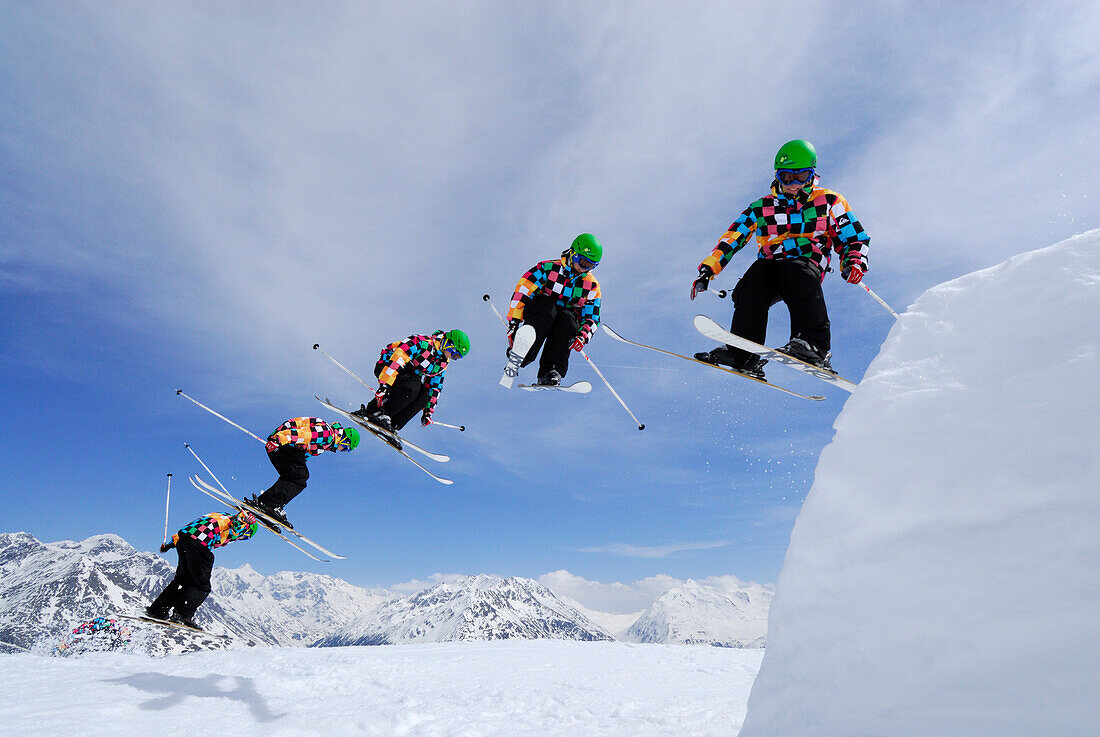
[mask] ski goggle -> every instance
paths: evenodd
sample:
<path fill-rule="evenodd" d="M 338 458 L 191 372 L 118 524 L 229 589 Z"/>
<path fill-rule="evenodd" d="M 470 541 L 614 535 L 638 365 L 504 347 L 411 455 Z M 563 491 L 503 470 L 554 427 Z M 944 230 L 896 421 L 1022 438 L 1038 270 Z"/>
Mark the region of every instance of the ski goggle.
<path fill-rule="evenodd" d="M 442 344 L 442 348 L 449 358 L 454 359 L 458 359 L 462 358 L 462 354 L 454 343 L 450 338 L 444 338 Z"/>
<path fill-rule="evenodd" d="M 813 167 L 798 169 L 782 169 L 776 170 L 776 178 L 782 185 L 803 184 L 808 183 L 814 175 L 815 171 Z"/>
<path fill-rule="evenodd" d="M 584 270 L 589 270 L 595 267 L 600 262 L 594 261 L 578 253 L 573 253 L 572 258 L 572 264 L 577 268 Z"/>

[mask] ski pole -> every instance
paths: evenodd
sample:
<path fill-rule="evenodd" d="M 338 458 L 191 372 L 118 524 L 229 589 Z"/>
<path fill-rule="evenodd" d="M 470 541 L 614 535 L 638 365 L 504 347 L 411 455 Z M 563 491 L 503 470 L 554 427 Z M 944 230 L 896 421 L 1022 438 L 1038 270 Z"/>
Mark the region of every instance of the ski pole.
<path fill-rule="evenodd" d="M 483 301 L 487 302 L 500 321 L 507 327 L 507 322 L 491 301 L 491 298 L 489 294 L 483 294 Z"/>
<path fill-rule="evenodd" d="M 255 434 L 211 409 L 188 395 L 180 389 L 175 393 L 184 397 L 208 412 L 223 420 L 233 426 L 251 436 L 262 443 L 266 442 Z"/>
<path fill-rule="evenodd" d="M 188 443 L 184 443 L 185 446 L 202 466 L 226 493 L 227 494 L 229 493 L 225 486 L 220 481 L 216 476 L 195 452 Z"/>
<path fill-rule="evenodd" d="M 169 514 L 170 490 L 172 473 L 167 473 L 167 484 L 166 507 L 164 533 L 164 538 L 163 542 L 167 543 L 167 537 Z"/>
<path fill-rule="evenodd" d="M 711 294 L 719 299 L 725 299 L 728 293 L 727 290 L 714 290 L 708 289 L 704 292 Z"/>
<path fill-rule="evenodd" d="M 465 431 L 465 426 L 461 426 L 444 423 L 433 420 L 431 425 L 437 425 L 443 427 L 454 429 L 461 431 Z"/>
<path fill-rule="evenodd" d="M 313 344 L 313 350 L 319 350 L 324 356 L 350 376 L 358 381 L 365 386 L 374 391 L 374 387 L 368 384 L 325 351 L 319 347 L 319 344 Z"/>
<path fill-rule="evenodd" d="M 637 418 L 620 396 L 589 357 L 583 349 L 579 351 L 585 359 L 605 384 L 609 390 L 632 418 L 637 425 L 640 431 L 645 429 L 645 425 L 639 422 Z"/>
<path fill-rule="evenodd" d="M 868 286 L 861 281 L 860 284 L 866 292 L 884 307 L 888 311 L 892 314 L 894 318 L 899 318 L 898 314 L 878 295 Z"/>

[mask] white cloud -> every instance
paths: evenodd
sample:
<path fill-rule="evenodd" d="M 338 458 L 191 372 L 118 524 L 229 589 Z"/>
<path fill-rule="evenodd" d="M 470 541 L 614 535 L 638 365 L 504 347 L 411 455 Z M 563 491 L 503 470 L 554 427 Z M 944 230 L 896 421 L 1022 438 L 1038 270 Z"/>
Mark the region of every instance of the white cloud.
<path fill-rule="evenodd" d="M 673 588 L 683 585 L 685 580 L 666 575 L 651 576 L 631 583 L 604 583 L 588 580 L 563 569 L 539 576 L 538 581 L 558 595 L 567 597 L 594 611 L 621 614 L 636 614 L 648 608 L 657 598 Z M 734 591 L 747 586 L 746 582 L 732 575 L 724 575 L 695 579 L 698 583 L 724 591 Z"/>

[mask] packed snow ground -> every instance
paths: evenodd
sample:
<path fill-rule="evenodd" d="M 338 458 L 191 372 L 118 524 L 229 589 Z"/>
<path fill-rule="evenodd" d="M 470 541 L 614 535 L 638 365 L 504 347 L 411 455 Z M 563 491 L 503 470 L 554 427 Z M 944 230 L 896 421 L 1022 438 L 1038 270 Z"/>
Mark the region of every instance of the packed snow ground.
<path fill-rule="evenodd" d="M 767 652 L 752 692 L 742 737 L 838 737 L 892 735 L 940 737 L 1079 736 L 1100 734 L 1100 392 L 1100 230 L 1091 232 L 932 288 L 903 314 L 835 423 L 836 436 L 820 457 L 813 486 L 795 525 L 770 612 Z"/>
<path fill-rule="evenodd" d="M 125 653 L 92 654 L 70 659 L 23 654 L 0 656 L 0 732 L 38 737 L 108 737 L 203 733 L 298 737 L 350 735 L 440 737 L 643 737 L 647 735 L 735 736 L 743 720 L 748 694 L 764 651 L 697 646 L 548 641 L 542 640 L 401 645 L 380 647 L 235 649 L 155 658 Z"/>

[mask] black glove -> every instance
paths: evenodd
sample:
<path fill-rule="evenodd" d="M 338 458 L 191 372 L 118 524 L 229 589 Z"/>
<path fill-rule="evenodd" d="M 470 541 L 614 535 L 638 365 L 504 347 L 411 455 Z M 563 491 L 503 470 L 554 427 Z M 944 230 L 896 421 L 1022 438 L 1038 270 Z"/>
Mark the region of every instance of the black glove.
<path fill-rule="evenodd" d="M 710 279 L 714 276 L 710 267 L 704 265 L 699 267 L 699 277 L 693 282 L 691 292 L 691 299 L 694 300 L 697 294 L 708 289 Z"/>
<path fill-rule="evenodd" d="M 518 319 L 513 319 L 508 321 L 507 326 L 507 337 L 509 349 L 512 347 L 515 335 L 522 323 L 522 321 Z"/>
<path fill-rule="evenodd" d="M 161 545 L 159 549 L 161 553 L 166 553 L 175 546 L 172 542 L 166 542 Z"/>

